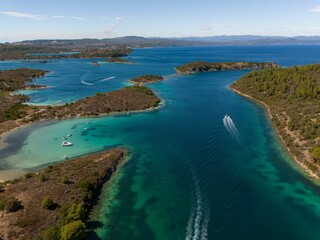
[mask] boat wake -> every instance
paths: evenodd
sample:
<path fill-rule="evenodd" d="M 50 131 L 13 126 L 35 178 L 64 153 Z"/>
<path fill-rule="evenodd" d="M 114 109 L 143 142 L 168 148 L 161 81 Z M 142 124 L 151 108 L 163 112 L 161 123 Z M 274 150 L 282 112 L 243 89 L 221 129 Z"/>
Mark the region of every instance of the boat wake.
<path fill-rule="evenodd" d="M 225 115 L 224 119 L 223 117 L 223 122 L 224 126 L 230 135 L 239 143 L 239 134 L 238 130 L 235 125 L 233 121 L 229 115 Z"/>
<path fill-rule="evenodd" d="M 91 86 L 96 84 L 110 80 L 115 78 L 117 76 L 111 76 L 113 77 L 104 78 L 94 83 L 89 83 L 82 80 L 81 79 L 81 83 L 87 85 Z"/>
<path fill-rule="evenodd" d="M 81 80 L 81 83 L 87 85 L 91 86 L 95 84 L 84 82 L 86 81 Z"/>
<path fill-rule="evenodd" d="M 116 77 L 114 76 L 106 78 L 105 78 L 97 82 L 98 83 L 102 82 L 113 79 Z"/>
<path fill-rule="evenodd" d="M 208 235 L 208 226 L 210 218 L 210 209 L 207 207 L 206 209 L 201 192 L 199 181 L 196 176 L 194 171 L 192 168 L 192 177 L 194 181 L 195 187 L 196 198 L 195 199 L 195 205 L 191 210 L 187 226 L 186 240 L 206 240 Z"/>

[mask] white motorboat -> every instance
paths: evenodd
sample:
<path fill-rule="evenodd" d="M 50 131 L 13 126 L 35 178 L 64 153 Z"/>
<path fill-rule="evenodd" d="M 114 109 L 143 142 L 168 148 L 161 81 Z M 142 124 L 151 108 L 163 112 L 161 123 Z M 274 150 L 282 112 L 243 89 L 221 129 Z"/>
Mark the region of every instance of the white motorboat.
<path fill-rule="evenodd" d="M 67 141 L 63 141 L 61 145 L 63 147 L 68 146 L 72 146 L 73 145 L 72 142 Z"/>

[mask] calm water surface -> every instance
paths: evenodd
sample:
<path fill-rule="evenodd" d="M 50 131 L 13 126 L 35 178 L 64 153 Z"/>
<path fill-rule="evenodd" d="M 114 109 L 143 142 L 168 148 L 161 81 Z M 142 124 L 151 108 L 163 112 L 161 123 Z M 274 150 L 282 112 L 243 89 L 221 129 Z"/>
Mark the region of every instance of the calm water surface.
<path fill-rule="evenodd" d="M 60 161 L 63 154 L 72 157 L 124 145 L 130 149 L 130 159 L 108 184 L 94 213 L 95 234 L 102 239 L 234 239 L 275 239 L 320 239 L 320 188 L 314 185 L 292 166 L 286 153 L 282 150 L 264 110 L 258 105 L 232 92 L 228 86 L 242 76 L 246 71 L 215 72 L 188 76 L 175 76 L 174 67 L 190 61 L 273 61 L 284 66 L 300 65 L 320 62 L 320 46 L 257 46 L 252 47 L 200 47 L 137 49 L 130 57 L 135 64 L 102 64 L 99 68 L 89 63 L 98 59 L 74 59 L 51 61 L 47 63 L 9 61 L 0 63 L 0 69 L 10 69 L 20 67 L 42 68 L 51 72 L 46 77 L 37 79 L 35 83 L 49 85 L 48 89 L 22 92 L 31 96 L 31 104 L 57 104 L 73 101 L 98 92 L 112 91 L 129 84 L 129 79 L 142 74 L 157 74 L 165 76 L 165 81 L 149 85 L 164 100 L 161 108 L 151 112 L 117 115 L 100 118 L 80 119 L 36 124 L 8 136 L 9 147 L 0 150 L 0 169 L 32 169 L 54 162 Z M 73 147 L 61 148 L 62 137 L 72 132 Z M 226 114 L 230 115 L 235 125 L 234 129 L 226 129 L 222 120 Z"/>

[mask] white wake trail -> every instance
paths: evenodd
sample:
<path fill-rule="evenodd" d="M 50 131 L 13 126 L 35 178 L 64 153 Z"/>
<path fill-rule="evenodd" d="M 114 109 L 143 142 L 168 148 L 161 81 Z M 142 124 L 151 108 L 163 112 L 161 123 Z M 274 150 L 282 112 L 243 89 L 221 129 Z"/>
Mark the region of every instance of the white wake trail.
<path fill-rule="evenodd" d="M 237 135 L 239 135 L 239 133 L 233 121 L 230 117 L 229 115 L 227 118 L 228 125 L 229 124 L 231 130 Z"/>
<path fill-rule="evenodd" d="M 106 78 L 105 78 L 97 82 L 98 83 L 102 82 L 113 79 L 116 77 L 114 76 Z"/>
<path fill-rule="evenodd" d="M 195 191 L 195 205 L 191 210 L 187 226 L 186 240 L 205 240 L 207 235 L 207 231 L 209 220 L 210 212 L 205 212 L 204 214 L 204 208 L 203 197 L 201 191 L 199 180 L 197 178 L 193 169 L 191 170 L 192 174 L 192 177 L 194 181 Z M 205 214 L 205 219 L 204 217 Z"/>
<path fill-rule="evenodd" d="M 195 213 L 195 209 L 193 208 L 192 207 L 191 213 L 189 218 L 187 227 L 186 240 L 190 240 L 192 239 L 193 227 L 194 217 Z"/>
<path fill-rule="evenodd" d="M 201 240 L 207 240 L 208 238 L 208 227 L 210 219 L 210 209 L 209 207 L 206 211 L 204 218 L 204 219 L 201 231 Z"/>
<path fill-rule="evenodd" d="M 196 213 L 196 217 L 194 221 L 194 234 L 192 239 L 194 240 L 198 240 L 200 236 L 201 230 L 200 232 L 201 227 L 201 223 L 203 212 L 203 203 L 200 189 L 198 180 L 196 179 L 195 178 L 196 192 L 197 202 Z"/>
<path fill-rule="evenodd" d="M 230 127 L 227 120 L 227 116 L 226 115 L 223 119 L 223 122 L 224 126 L 230 135 L 232 135 Z"/>
<path fill-rule="evenodd" d="M 92 86 L 93 84 L 92 83 L 88 83 L 82 80 L 81 81 L 82 85 L 83 84 Z"/>

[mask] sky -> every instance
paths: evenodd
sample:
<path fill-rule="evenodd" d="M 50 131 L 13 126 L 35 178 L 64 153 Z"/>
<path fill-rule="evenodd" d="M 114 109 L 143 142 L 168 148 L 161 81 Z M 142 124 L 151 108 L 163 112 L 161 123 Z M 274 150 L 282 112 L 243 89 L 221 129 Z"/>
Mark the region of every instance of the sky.
<path fill-rule="evenodd" d="M 297 36 L 302 35 L 308 36 L 320 35 L 320 0 L 212 0 L 103 0 L 56 0 L 52 1 L 36 0 L 0 0 L 0 42 L 10 42 L 23 40 L 40 39 L 108 38 L 127 36 L 160 37 L 179 37 L 202 36 L 237 35 Z"/>

